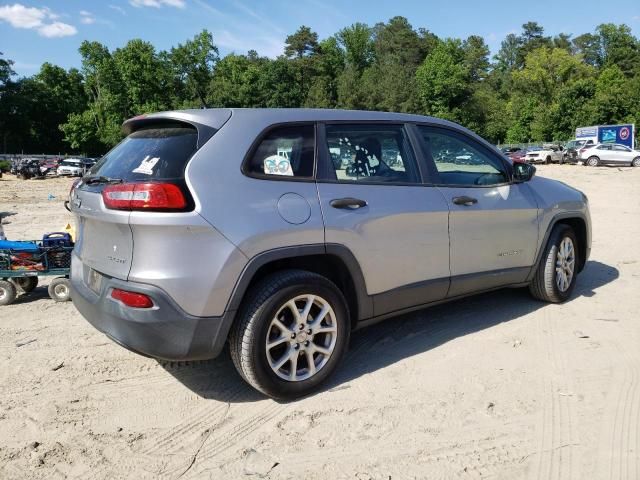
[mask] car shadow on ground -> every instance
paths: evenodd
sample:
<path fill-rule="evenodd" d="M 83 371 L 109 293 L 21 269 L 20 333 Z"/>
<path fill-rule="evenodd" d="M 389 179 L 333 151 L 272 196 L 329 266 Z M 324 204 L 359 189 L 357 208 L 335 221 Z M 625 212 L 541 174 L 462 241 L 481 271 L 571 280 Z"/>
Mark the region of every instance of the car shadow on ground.
<path fill-rule="evenodd" d="M 15 305 L 25 304 L 46 298 L 50 298 L 48 293 L 47 286 L 39 286 L 29 293 L 25 293 L 18 290 L 17 296 L 12 304 Z"/>
<path fill-rule="evenodd" d="M 476 332 L 516 319 L 548 305 L 533 299 L 526 288 L 506 289 L 477 295 L 393 318 L 359 331 L 352 336 L 349 349 L 342 364 L 320 391 L 330 391 L 348 388 L 351 380 L 393 364 L 406 358 L 431 350 L 456 338 Z M 247 385 L 234 368 L 227 350 L 216 359 L 206 362 L 162 365 L 166 370 L 185 386 L 195 393 L 204 398 L 233 403 L 263 400 L 264 396 Z M 570 302 L 579 297 L 593 297 L 597 289 L 617 279 L 620 273 L 616 268 L 596 261 L 589 261 L 579 277 Z"/>

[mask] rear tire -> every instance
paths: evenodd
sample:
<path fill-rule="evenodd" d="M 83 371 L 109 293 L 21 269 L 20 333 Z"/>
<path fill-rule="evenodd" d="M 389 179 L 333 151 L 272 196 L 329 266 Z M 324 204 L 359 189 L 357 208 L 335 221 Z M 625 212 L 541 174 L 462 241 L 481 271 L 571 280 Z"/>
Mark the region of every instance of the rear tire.
<path fill-rule="evenodd" d="M 595 167 L 599 165 L 599 158 L 595 156 L 592 156 L 587 159 L 586 164 L 588 166 Z"/>
<path fill-rule="evenodd" d="M 38 283 L 38 276 L 31 276 L 29 277 L 17 277 L 12 280 L 16 287 L 26 293 L 33 291 L 37 287 Z"/>
<path fill-rule="evenodd" d="M 532 281 L 529 287 L 530 293 L 536 298 L 544 302 L 557 303 L 563 302 L 569 298 L 575 286 L 578 267 L 578 244 L 574 231 L 570 226 L 563 224 L 558 224 L 553 229 L 550 236 Z"/>
<path fill-rule="evenodd" d="M 637 157 L 632 160 L 631 165 L 633 167 L 640 167 L 640 157 Z"/>
<path fill-rule="evenodd" d="M 48 289 L 49 296 L 56 302 L 65 302 L 71 300 L 70 291 L 70 284 L 68 279 L 64 277 L 58 277 L 53 280 L 49 286 Z"/>
<path fill-rule="evenodd" d="M 230 351 L 234 365 L 245 381 L 264 394 L 277 399 L 290 399 L 307 395 L 320 386 L 336 369 L 347 347 L 350 333 L 349 313 L 346 301 L 337 286 L 324 277 L 310 272 L 299 270 L 285 270 L 265 277 L 249 291 L 230 334 Z"/>
<path fill-rule="evenodd" d="M 545 164 L 550 164 L 551 162 L 551 157 L 547 156 L 545 160 Z"/>
<path fill-rule="evenodd" d="M 0 306 L 9 305 L 15 300 L 17 295 L 17 291 L 15 286 L 12 282 L 5 280 L 0 280 Z"/>

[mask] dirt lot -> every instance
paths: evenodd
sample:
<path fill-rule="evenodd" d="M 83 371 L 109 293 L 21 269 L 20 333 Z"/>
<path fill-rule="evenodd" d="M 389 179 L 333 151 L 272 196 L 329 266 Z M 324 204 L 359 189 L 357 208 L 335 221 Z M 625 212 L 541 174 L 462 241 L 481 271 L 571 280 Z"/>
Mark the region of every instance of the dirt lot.
<path fill-rule="evenodd" d="M 538 174 L 560 179 L 585 191 L 590 198 L 594 229 L 592 257 L 579 279 L 573 300 L 561 305 L 547 305 L 533 301 L 525 290 L 507 290 L 476 297 L 391 320 L 355 334 L 347 358 L 331 384 L 318 394 L 297 402 L 279 403 L 261 397 L 242 382 L 227 356 L 205 364 L 165 366 L 116 346 L 82 319 L 71 304 L 57 304 L 47 298 L 45 286 L 0 311 L 0 479 L 109 478 L 365 478 L 640 479 L 640 271 L 640 169 L 564 166 L 539 166 Z M 62 205 L 70 180 L 19 181 L 7 176 L 0 180 L 0 212 L 10 212 L 5 229 L 9 238 L 29 238 L 62 228 L 69 219 Z"/>

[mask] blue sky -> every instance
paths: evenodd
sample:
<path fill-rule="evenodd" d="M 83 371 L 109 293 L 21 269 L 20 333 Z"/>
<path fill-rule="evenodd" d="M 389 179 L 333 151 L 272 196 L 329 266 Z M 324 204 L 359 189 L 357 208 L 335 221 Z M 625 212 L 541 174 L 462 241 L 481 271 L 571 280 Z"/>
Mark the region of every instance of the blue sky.
<path fill-rule="evenodd" d="M 14 69 L 20 76 L 36 73 L 43 62 L 48 61 L 64 67 L 80 67 L 80 58 L 77 50 L 83 39 L 96 40 L 113 49 L 123 45 L 131 38 L 140 38 L 152 42 L 159 51 L 183 42 L 205 28 L 211 31 L 222 55 L 231 52 L 243 53 L 253 48 L 263 55 L 274 57 L 282 53 L 284 38 L 303 24 L 308 25 L 323 38 L 354 22 L 364 22 L 372 25 L 398 15 L 406 16 L 415 28 L 423 27 L 442 37 L 466 37 L 472 34 L 483 36 L 495 54 L 502 40 L 509 32 L 519 32 L 522 24 L 529 20 L 538 21 L 551 36 L 564 31 L 576 35 L 592 31 L 600 23 L 627 23 L 640 38 L 640 0 L 618 0 L 604 4 L 595 0 L 499 0 L 495 1 L 469 0 L 446 1 L 414 0 L 375 1 L 369 0 L 262 0 L 56 0 L 4 2 L 0 1 L 0 51 L 15 62 Z"/>

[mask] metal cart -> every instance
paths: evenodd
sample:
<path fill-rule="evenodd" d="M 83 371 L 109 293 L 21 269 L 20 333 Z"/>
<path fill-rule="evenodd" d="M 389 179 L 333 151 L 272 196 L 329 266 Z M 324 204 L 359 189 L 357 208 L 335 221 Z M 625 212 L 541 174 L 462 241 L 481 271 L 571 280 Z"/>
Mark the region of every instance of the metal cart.
<path fill-rule="evenodd" d="M 70 292 L 69 277 L 71 257 L 73 246 L 52 242 L 45 235 L 45 239 L 32 241 L 14 242 L 20 244 L 12 248 L 0 248 L 0 306 L 11 304 L 16 299 L 18 291 L 31 292 L 38 284 L 38 276 L 53 276 L 57 277 L 50 283 L 48 290 L 49 296 L 57 302 L 70 301 Z"/>

